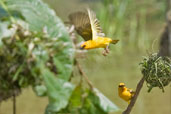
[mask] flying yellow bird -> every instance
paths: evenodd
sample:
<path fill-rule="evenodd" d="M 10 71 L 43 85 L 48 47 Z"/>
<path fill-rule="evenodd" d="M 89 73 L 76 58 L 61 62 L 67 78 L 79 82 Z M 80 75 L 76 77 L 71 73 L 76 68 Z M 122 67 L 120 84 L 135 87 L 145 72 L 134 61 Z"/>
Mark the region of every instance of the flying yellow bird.
<path fill-rule="evenodd" d="M 70 22 L 74 25 L 76 31 L 85 41 L 81 46 L 80 50 L 81 49 L 89 49 L 100 48 L 104 48 L 106 53 L 109 53 L 109 51 L 108 47 L 110 43 L 115 44 L 120 40 L 112 40 L 111 38 L 105 37 L 105 34 L 103 33 L 98 20 L 95 13 L 89 9 L 87 9 L 87 13 L 83 12 L 77 12 L 69 15 Z"/>
<path fill-rule="evenodd" d="M 120 83 L 118 87 L 118 93 L 120 97 L 121 98 L 127 102 L 130 103 L 131 100 L 135 93 L 132 89 L 127 88 L 124 83 Z"/>

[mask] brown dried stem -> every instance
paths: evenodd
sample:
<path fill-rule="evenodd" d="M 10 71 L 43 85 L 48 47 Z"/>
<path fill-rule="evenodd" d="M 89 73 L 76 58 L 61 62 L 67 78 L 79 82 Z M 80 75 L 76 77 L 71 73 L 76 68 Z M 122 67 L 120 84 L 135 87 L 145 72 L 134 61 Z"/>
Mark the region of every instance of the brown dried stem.
<path fill-rule="evenodd" d="M 14 92 L 13 97 L 13 114 L 16 114 L 16 96 Z"/>
<path fill-rule="evenodd" d="M 83 76 L 83 77 L 86 81 L 92 90 L 92 88 L 94 88 L 91 82 L 83 71 L 78 61 L 76 59 L 76 64 L 78 69 L 81 76 Z"/>
<path fill-rule="evenodd" d="M 137 87 L 135 93 L 135 94 L 127 108 L 122 114 L 130 114 L 131 111 L 134 106 L 135 103 L 139 94 L 141 89 L 142 89 L 144 81 L 144 77 L 142 77 L 142 78 L 137 85 Z"/>

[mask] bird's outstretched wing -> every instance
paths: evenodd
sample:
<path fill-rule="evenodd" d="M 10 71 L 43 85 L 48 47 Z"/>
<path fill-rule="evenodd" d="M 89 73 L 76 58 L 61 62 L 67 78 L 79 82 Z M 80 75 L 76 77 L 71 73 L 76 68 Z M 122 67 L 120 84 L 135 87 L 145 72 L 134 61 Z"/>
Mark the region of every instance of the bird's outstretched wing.
<path fill-rule="evenodd" d="M 88 14 L 83 12 L 75 12 L 77 13 L 73 13 L 69 15 L 70 22 L 75 26 L 75 28 L 76 32 L 81 36 L 82 36 L 85 41 L 93 39 L 92 38 L 92 32 L 90 20 Z"/>
<path fill-rule="evenodd" d="M 93 38 L 91 39 L 96 40 L 94 39 L 98 38 L 98 36 L 104 37 L 105 35 L 102 31 L 101 27 L 100 26 L 99 20 L 96 18 L 96 14 L 92 11 L 89 9 L 87 9 L 89 18 L 90 20 L 92 32 L 93 36 L 92 34 Z"/>

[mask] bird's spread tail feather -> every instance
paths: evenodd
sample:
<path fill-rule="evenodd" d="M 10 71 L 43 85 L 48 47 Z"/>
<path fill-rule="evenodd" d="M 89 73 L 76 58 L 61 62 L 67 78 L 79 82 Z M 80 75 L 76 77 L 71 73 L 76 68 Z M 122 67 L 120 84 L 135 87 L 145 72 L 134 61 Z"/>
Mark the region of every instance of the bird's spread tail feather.
<path fill-rule="evenodd" d="M 111 42 L 112 44 L 116 44 L 119 40 L 112 40 Z"/>

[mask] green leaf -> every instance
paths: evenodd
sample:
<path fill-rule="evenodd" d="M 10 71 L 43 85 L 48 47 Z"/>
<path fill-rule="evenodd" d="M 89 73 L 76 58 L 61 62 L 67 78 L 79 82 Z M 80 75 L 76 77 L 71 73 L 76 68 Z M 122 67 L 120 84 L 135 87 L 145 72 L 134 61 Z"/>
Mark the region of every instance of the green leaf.
<path fill-rule="evenodd" d="M 38 96 L 47 96 L 47 88 L 43 85 L 38 85 L 33 88 L 35 92 L 36 92 Z"/>
<path fill-rule="evenodd" d="M 72 45 L 72 42 L 64 25 L 61 20 L 57 17 L 54 11 L 48 7 L 49 6 L 41 1 L 43 0 L 6 0 L 5 2 L 9 10 L 9 11 L 13 11 L 20 12 L 22 16 L 29 25 L 30 30 L 32 31 L 43 32 L 43 31 L 46 32 L 47 31 L 48 36 L 51 38 L 57 38 L 56 45 L 60 45 L 60 42 L 62 42 L 62 45 L 60 49 L 57 49 L 58 52 L 56 53 L 55 54 L 54 60 L 59 62 L 56 64 L 56 68 L 58 68 L 62 67 L 62 69 L 58 69 L 58 70 L 60 77 L 61 78 L 68 81 L 71 75 L 73 62 L 74 54 L 74 49 Z"/>
<path fill-rule="evenodd" d="M 96 89 L 94 87 L 93 91 L 92 89 L 88 89 L 84 90 L 82 85 L 81 87 L 81 84 L 80 83 L 75 89 L 72 94 L 71 99 L 70 97 L 70 102 L 67 108 L 62 112 L 60 113 L 64 113 L 66 109 L 67 111 L 68 109 L 68 113 L 75 114 L 108 114 L 110 112 L 115 112 L 119 110 L 119 108 L 108 99 L 101 93 Z"/>
<path fill-rule="evenodd" d="M 107 113 L 110 112 L 115 112 L 119 110 L 119 108 L 106 97 L 95 88 L 94 89 L 94 96 L 93 93 L 91 97 L 92 101 L 93 102 L 98 106 L 105 112 Z"/>
<path fill-rule="evenodd" d="M 47 69 L 45 68 L 43 68 L 42 73 L 45 83 L 47 90 L 47 92 L 49 100 L 49 106 L 48 104 L 46 111 L 49 113 L 50 112 L 54 113 L 52 112 L 57 112 L 66 107 L 68 103 L 70 97 L 74 88 L 74 87 L 71 83 L 67 82 L 64 80 L 55 78 L 55 75 Z"/>
<path fill-rule="evenodd" d="M 74 90 L 70 99 L 71 106 L 74 108 L 76 108 L 81 107 L 82 103 L 82 96 L 83 92 L 82 88 L 82 84 L 78 84 L 76 88 Z"/>
<path fill-rule="evenodd" d="M 93 103 L 91 99 L 87 98 L 86 100 L 85 98 L 85 102 L 84 106 L 80 112 L 82 113 L 80 114 L 107 114 L 97 108 Z"/>
<path fill-rule="evenodd" d="M 108 114 L 110 112 L 115 112 L 119 110 L 119 108 L 108 99 L 101 93 L 96 89 L 95 88 L 92 90 L 87 90 L 87 94 L 88 94 L 86 98 L 85 98 L 83 102 L 84 102 L 83 106 L 80 110 L 80 114 Z"/>
<path fill-rule="evenodd" d="M 104 112 L 101 108 L 101 106 L 100 108 L 98 104 L 97 101 L 98 103 L 98 98 L 97 98 L 92 90 L 87 89 L 84 94 L 84 98 L 82 102 L 83 102 L 82 108 L 79 110 L 80 114 L 107 114 L 107 112 Z"/>
<path fill-rule="evenodd" d="M 81 83 L 74 89 L 74 90 L 70 99 L 69 103 L 67 107 L 61 111 L 60 112 L 60 113 L 64 113 L 79 114 L 108 114 L 110 112 L 115 112 L 119 110 L 119 108 L 108 99 L 101 93 L 96 89 L 84 89 L 84 88 Z"/>
<path fill-rule="evenodd" d="M 81 114 L 108 114 L 102 110 L 96 105 L 92 102 L 96 99 L 92 99 L 89 98 L 85 99 L 85 101 L 84 107 L 81 111 Z"/>

